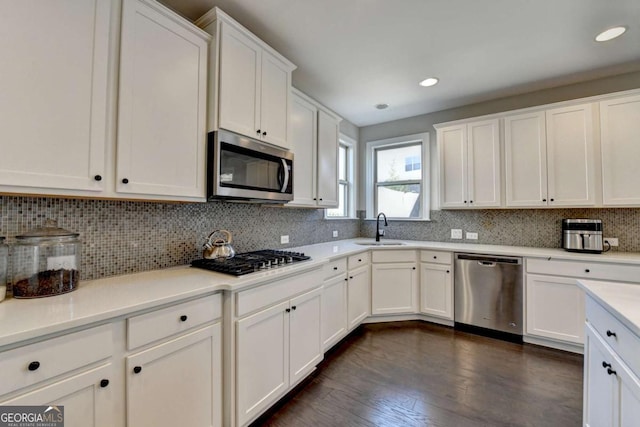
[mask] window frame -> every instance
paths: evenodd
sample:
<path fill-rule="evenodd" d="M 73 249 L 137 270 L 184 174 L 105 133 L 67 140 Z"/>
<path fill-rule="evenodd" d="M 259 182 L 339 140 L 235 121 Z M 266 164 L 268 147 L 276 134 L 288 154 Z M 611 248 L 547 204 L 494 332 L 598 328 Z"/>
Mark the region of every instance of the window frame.
<path fill-rule="evenodd" d="M 414 180 L 382 183 L 383 185 L 398 185 L 419 183 L 421 188 L 421 193 L 420 195 L 422 202 L 420 206 L 421 214 L 419 218 L 411 218 L 389 217 L 391 219 L 402 221 L 430 221 L 430 202 L 431 192 L 430 171 L 431 167 L 430 158 L 430 154 L 431 148 L 430 143 L 429 132 L 424 133 L 409 135 L 381 140 L 370 141 L 366 143 L 366 219 L 375 219 L 377 215 L 376 211 L 377 205 L 377 190 L 381 185 L 377 181 L 376 154 L 377 150 L 399 148 L 412 145 L 421 144 L 421 177 L 420 181 Z"/>
<path fill-rule="evenodd" d="M 341 133 L 339 135 L 338 147 L 347 147 L 346 170 L 346 180 L 339 180 L 339 174 L 336 178 L 338 179 L 337 187 L 340 192 L 340 184 L 346 184 L 347 194 L 345 198 L 346 210 L 346 216 L 329 216 L 328 211 L 332 208 L 326 208 L 324 211 L 324 215 L 325 219 L 334 219 L 338 220 L 349 219 L 357 219 L 356 212 L 356 184 L 355 179 L 357 175 L 357 141 Z M 336 162 L 340 162 L 338 158 Z M 338 193 L 338 200 L 340 198 Z"/>

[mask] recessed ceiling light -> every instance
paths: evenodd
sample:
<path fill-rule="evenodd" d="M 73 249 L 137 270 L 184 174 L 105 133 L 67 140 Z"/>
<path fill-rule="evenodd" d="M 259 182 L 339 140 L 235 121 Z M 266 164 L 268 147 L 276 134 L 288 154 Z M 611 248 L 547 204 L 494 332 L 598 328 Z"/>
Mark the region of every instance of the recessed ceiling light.
<path fill-rule="evenodd" d="M 626 32 L 627 28 L 623 26 L 616 27 L 610 28 L 602 32 L 596 36 L 595 40 L 599 42 L 609 41 L 620 36 Z"/>
<path fill-rule="evenodd" d="M 428 87 L 433 86 L 439 82 L 439 79 L 434 77 L 430 77 L 420 82 L 419 84 L 424 87 Z"/>
<path fill-rule="evenodd" d="M 375 105 L 375 108 L 381 110 L 383 110 L 389 107 L 389 105 L 385 103 L 382 103 Z"/>

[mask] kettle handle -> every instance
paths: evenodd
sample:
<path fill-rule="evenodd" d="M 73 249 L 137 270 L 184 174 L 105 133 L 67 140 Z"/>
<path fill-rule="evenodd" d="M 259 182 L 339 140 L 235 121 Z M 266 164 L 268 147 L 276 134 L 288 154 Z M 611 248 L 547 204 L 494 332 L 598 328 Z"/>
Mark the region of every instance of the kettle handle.
<path fill-rule="evenodd" d="M 205 246 L 209 246 L 213 244 L 212 239 L 213 235 L 218 232 L 224 233 L 226 236 L 225 242 L 223 243 L 230 244 L 232 241 L 232 236 L 230 232 L 226 230 L 221 229 L 217 229 L 212 232 L 209 235 L 207 239 L 207 244 L 206 242 Z"/>

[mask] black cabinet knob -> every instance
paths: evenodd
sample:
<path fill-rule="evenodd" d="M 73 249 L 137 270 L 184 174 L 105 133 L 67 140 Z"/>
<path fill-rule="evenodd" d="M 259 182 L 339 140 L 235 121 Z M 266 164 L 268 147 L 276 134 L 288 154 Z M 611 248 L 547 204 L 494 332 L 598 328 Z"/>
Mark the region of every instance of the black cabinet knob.
<path fill-rule="evenodd" d="M 543 202 L 546 202 L 548 200 L 546 199 L 542 199 Z"/>
<path fill-rule="evenodd" d="M 412 270 L 416 270 L 416 267 L 412 267 Z"/>
<path fill-rule="evenodd" d="M 346 279 L 345 277 L 344 281 L 348 281 L 347 277 Z"/>
<path fill-rule="evenodd" d="M 433 259 L 437 259 L 437 256 L 433 256 Z"/>
<path fill-rule="evenodd" d="M 288 308 L 284 310 L 288 313 L 290 313 L 291 309 L 289 308 Z"/>
<path fill-rule="evenodd" d="M 100 175 L 95 175 L 94 178 L 95 181 L 100 181 L 102 180 L 102 176 Z"/>
<path fill-rule="evenodd" d="M 362 262 L 362 259 L 358 259 L 358 262 Z"/>
<path fill-rule="evenodd" d="M 616 333 L 609 330 L 607 330 L 606 333 L 607 337 L 612 337 L 612 336 L 617 338 L 617 337 Z"/>
<path fill-rule="evenodd" d="M 142 367 L 140 366 L 136 366 L 133 368 L 133 372 L 136 374 L 140 373 L 142 371 Z"/>
<path fill-rule="evenodd" d="M 126 178 L 123 178 L 122 181 L 123 184 L 128 184 L 129 182 L 130 181 Z"/>
<path fill-rule="evenodd" d="M 585 273 L 589 273 L 591 271 L 589 269 L 585 269 Z"/>
<path fill-rule="evenodd" d="M 102 379 L 100 382 L 100 387 L 103 388 L 107 387 L 109 384 L 109 380 L 107 379 Z"/>
<path fill-rule="evenodd" d="M 259 128 L 256 132 L 258 133 L 256 134 L 260 134 L 261 132 L 261 131 Z"/>
<path fill-rule="evenodd" d="M 267 132 L 265 131 L 261 133 L 263 134 L 261 135 L 266 136 L 267 134 Z"/>
<path fill-rule="evenodd" d="M 450 273 L 450 270 L 446 270 L 446 273 Z"/>
<path fill-rule="evenodd" d="M 31 371 L 36 371 L 40 366 L 40 362 L 36 361 L 32 361 L 28 366 L 28 370 Z"/>
<path fill-rule="evenodd" d="M 188 315 L 181 315 L 180 318 L 181 321 L 184 322 L 186 321 L 188 317 L 186 316 Z"/>
<path fill-rule="evenodd" d="M 466 204 L 467 202 L 465 199 L 464 203 Z"/>
<path fill-rule="evenodd" d="M 297 307 L 296 306 L 292 306 L 291 308 L 292 310 L 296 310 Z"/>
<path fill-rule="evenodd" d="M 611 369 L 612 368 L 607 368 L 607 373 L 610 375 L 617 375 L 617 372 L 616 371 Z"/>
<path fill-rule="evenodd" d="M 334 265 L 333 269 L 334 271 L 339 269 L 337 268 L 339 267 L 335 267 Z"/>
<path fill-rule="evenodd" d="M 606 362 L 607 361 L 603 361 L 602 363 L 602 367 L 605 368 L 610 368 L 612 365 L 611 364 Z"/>
<path fill-rule="evenodd" d="M 470 200 L 469 202 L 470 204 L 473 203 L 473 200 Z"/>
<path fill-rule="evenodd" d="M 323 199 L 321 198 L 318 200 L 323 201 Z"/>
<path fill-rule="evenodd" d="M 552 198 L 551 197 L 550 202 L 554 202 L 554 198 Z"/>
<path fill-rule="evenodd" d="M 349 279 L 353 279 L 353 276 L 349 276 Z"/>
<path fill-rule="evenodd" d="M 316 199 L 318 198 L 313 198 L 314 201 L 318 200 Z"/>

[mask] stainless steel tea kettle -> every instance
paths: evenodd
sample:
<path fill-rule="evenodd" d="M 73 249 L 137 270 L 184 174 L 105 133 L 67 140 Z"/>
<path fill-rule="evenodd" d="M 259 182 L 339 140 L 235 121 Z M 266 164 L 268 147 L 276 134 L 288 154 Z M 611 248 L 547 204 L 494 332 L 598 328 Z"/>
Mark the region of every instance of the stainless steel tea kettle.
<path fill-rule="evenodd" d="M 221 261 L 235 257 L 235 251 L 231 245 L 232 240 L 232 236 L 230 232 L 226 230 L 214 230 L 208 237 L 203 250 L 203 257 L 206 259 L 215 259 Z M 227 238 L 220 238 L 220 237 L 213 239 L 216 233 L 224 234 Z"/>

